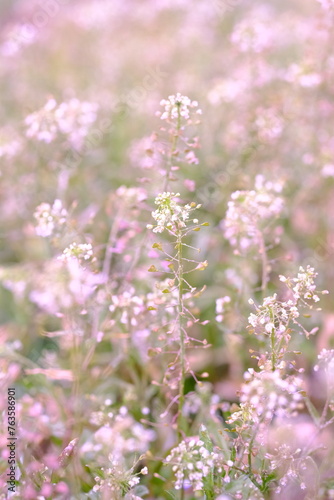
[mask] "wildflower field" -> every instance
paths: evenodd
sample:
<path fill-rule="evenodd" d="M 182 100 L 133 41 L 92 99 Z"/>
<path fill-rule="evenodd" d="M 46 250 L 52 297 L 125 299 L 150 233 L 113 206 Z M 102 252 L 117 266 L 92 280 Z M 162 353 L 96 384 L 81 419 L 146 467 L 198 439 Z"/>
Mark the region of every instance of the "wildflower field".
<path fill-rule="evenodd" d="M 1 205 L 0 288 L 0 500 L 334 500 L 334 84 L 334 0 L 2 0 L 0 7 L 0 201 Z"/>

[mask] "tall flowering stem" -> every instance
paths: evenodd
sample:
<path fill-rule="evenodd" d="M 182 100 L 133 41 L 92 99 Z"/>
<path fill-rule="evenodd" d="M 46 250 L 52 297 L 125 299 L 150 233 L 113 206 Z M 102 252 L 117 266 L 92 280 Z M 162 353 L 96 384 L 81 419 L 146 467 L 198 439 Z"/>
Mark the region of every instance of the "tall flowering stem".
<path fill-rule="evenodd" d="M 171 130 L 171 146 L 168 159 L 165 179 L 164 188 L 165 192 L 168 189 L 170 180 L 171 180 L 171 172 L 173 164 L 173 159 L 177 151 L 177 146 L 181 125 L 180 105 L 177 105 L 177 120 L 175 128 Z"/>
<path fill-rule="evenodd" d="M 162 154 L 167 156 L 164 186 L 164 191 L 168 190 L 170 181 L 177 180 L 171 175 L 173 170 L 179 170 L 178 163 L 182 162 L 192 164 L 198 164 L 198 160 L 193 150 L 199 147 L 197 138 L 191 139 L 184 134 L 187 126 L 200 124 L 199 117 L 203 112 L 198 108 L 198 101 L 192 101 L 186 96 L 177 93 L 176 95 L 171 95 L 166 99 L 161 100 L 160 105 L 164 108 L 162 112 L 160 111 L 156 113 L 166 124 L 168 128 L 169 141 L 170 145 L 166 152 L 164 149 Z M 162 126 L 161 131 L 165 132 L 166 128 Z"/>
<path fill-rule="evenodd" d="M 191 340 L 186 331 L 186 323 L 197 321 L 187 307 L 185 301 L 191 299 L 196 291 L 185 279 L 185 275 L 192 271 L 206 269 L 207 262 L 199 262 L 185 257 L 183 253 L 183 247 L 189 247 L 183 240 L 190 232 L 200 230 L 201 226 L 196 218 L 191 218 L 191 213 L 202 206 L 195 203 L 181 205 L 177 200 L 178 194 L 166 192 L 161 194 L 156 198 L 155 203 L 159 208 L 151 214 L 156 222 L 155 226 L 151 224 L 147 227 L 157 233 L 168 232 L 173 238 L 176 252 L 174 256 L 164 251 L 161 243 L 155 243 L 153 247 L 163 251 L 170 262 L 169 267 L 174 277 L 172 280 L 167 280 L 167 288 L 162 289 L 162 293 L 167 293 L 171 295 L 172 307 L 177 308 L 177 319 L 169 334 L 171 334 L 170 341 L 178 343 L 179 348 L 174 365 L 179 365 L 178 384 L 178 404 L 177 427 L 180 438 L 184 437 L 186 429 L 183 413 L 183 408 L 185 400 L 185 380 L 188 369 L 186 357 L 186 347 Z M 152 272 L 159 272 L 153 264 L 148 271 Z M 172 336 L 177 326 L 177 336 Z"/>
<path fill-rule="evenodd" d="M 257 175 L 255 181 L 254 189 L 246 191 L 235 191 L 231 196 L 225 218 L 222 222 L 225 238 L 228 239 L 236 255 L 241 255 L 246 256 L 256 252 L 259 254 L 262 268 L 261 277 L 261 289 L 263 294 L 266 293 L 270 269 L 270 263 L 268 257 L 268 251 L 273 245 L 277 245 L 280 240 L 280 227 L 273 228 L 273 225 L 283 212 L 284 206 L 283 198 L 280 196 L 283 186 L 282 182 L 274 182 L 268 181 L 261 175 Z"/>
<path fill-rule="evenodd" d="M 274 419 L 279 422 L 297 417 L 305 402 L 319 428 L 326 419 L 327 408 L 326 403 L 323 412 L 324 417 L 320 417 L 308 399 L 304 389 L 304 381 L 300 375 L 304 370 L 295 368 L 294 363 L 284 358 L 286 354 L 298 354 L 288 350 L 294 330 L 299 330 L 307 336 L 316 332 L 316 327 L 308 333 L 299 322 L 302 308 L 313 309 L 320 299 L 320 295 L 329 293 L 325 290 L 318 291 L 315 284 L 316 272 L 311 266 L 300 267 L 297 276 L 290 278 L 280 275 L 280 280 L 288 289 L 288 300 L 280 301 L 276 294 L 264 298 L 263 303 L 257 306 L 251 298 L 248 302 L 255 307 L 255 313 L 250 314 L 249 319 L 250 331 L 262 340 L 267 340 L 266 348 L 254 356 L 258 361 L 258 371 L 250 367 L 244 374 L 245 381 L 240 390 L 240 408 L 229 416 L 227 423 L 233 426 L 233 430 L 237 435 L 234 446 L 236 461 L 233 469 L 247 474 L 249 478 L 266 500 L 271 497 L 271 492 L 274 487 L 278 493 L 286 485 L 288 476 L 303 478 L 302 462 L 307 458 L 312 441 L 294 453 L 287 444 L 276 448 L 276 456 L 263 452 L 262 448 Z M 284 473 L 274 463 L 275 459 L 278 465 L 280 460 L 290 464 Z M 300 478 L 302 489 L 304 484 Z M 331 354 L 325 356 L 331 359 Z"/>
<path fill-rule="evenodd" d="M 181 434 L 184 426 L 183 423 L 183 408 L 185 397 L 184 391 L 185 383 L 186 370 L 185 345 L 185 332 L 183 324 L 184 323 L 183 310 L 184 312 L 183 295 L 183 271 L 182 248 L 182 232 L 179 230 L 177 234 L 177 253 L 178 267 L 177 271 L 178 285 L 178 320 L 179 324 L 180 346 L 180 363 L 181 367 L 180 370 L 179 393 L 179 402 L 178 425 L 178 429 Z"/>

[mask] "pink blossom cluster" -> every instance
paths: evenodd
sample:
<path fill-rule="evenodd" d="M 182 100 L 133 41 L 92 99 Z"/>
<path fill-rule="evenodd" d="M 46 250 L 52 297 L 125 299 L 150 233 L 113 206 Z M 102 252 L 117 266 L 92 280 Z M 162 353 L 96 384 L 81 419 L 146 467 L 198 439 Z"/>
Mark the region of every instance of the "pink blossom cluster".
<path fill-rule="evenodd" d="M 279 195 L 282 190 L 282 183 L 278 182 L 266 181 L 262 175 L 258 175 L 255 180 L 255 189 L 248 191 L 235 191 L 231 196 L 225 218 L 221 224 L 224 234 L 237 253 L 244 253 L 255 248 L 261 248 L 265 231 L 282 213 L 284 206 L 283 198 Z"/>
<path fill-rule="evenodd" d="M 48 144 L 52 142 L 60 136 L 64 137 L 67 141 L 69 146 L 79 150 L 83 147 L 84 141 L 97 117 L 97 104 L 85 101 L 81 101 L 75 98 L 63 102 L 59 104 L 54 98 L 50 98 L 44 106 L 39 110 L 25 117 L 26 133 L 27 138 L 34 138 Z"/>

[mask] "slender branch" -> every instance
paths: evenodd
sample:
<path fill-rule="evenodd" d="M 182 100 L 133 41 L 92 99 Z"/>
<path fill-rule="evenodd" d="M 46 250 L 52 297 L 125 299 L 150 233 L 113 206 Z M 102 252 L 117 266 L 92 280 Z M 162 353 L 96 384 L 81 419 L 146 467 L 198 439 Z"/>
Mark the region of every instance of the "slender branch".
<path fill-rule="evenodd" d="M 260 252 L 262 264 L 262 278 L 261 289 L 263 293 L 265 293 L 267 288 L 268 276 L 268 261 L 266 249 L 264 240 L 263 235 L 261 231 L 258 232 L 260 243 Z"/>
<path fill-rule="evenodd" d="M 176 130 L 172 132 L 171 146 L 170 153 L 168 159 L 167 168 L 164 185 L 164 191 L 167 191 L 170 179 L 170 175 L 172 167 L 172 161 L 176 151 L 180 128 L 181 128 L 181 121 L 180 110 L 178 110 L 178 116 Z"/>
<path fill-rule="evenodd" d="M 179 434 L 182 439 L 183 423 L 183 414 L 182 414 L 185 397 L 184 390 L 186 369 L 185 364 L 185 332 L 183 326 L 184 315 L 183 292 L 183 271 L 182 248 L 182 236 L 179 231 L 177 242 L 177 250 L 178 268 L 177 272 L 178 282 L 178 316 L 180 348 L 180 359 L 181 369 L 179 385 L 179 408 L 177 424 Z"/>

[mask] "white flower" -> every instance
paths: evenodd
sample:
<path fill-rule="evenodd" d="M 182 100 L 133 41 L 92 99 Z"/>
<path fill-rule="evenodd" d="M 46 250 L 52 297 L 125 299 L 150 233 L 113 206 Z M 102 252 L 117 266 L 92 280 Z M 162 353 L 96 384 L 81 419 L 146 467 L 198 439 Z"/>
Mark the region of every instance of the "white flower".
<path fill-rule="evenodd" d="M 255 189 L 247 191 L 236 191 L 231 195 L 231 199 L 228 203 L 228 207 L 225 218 L 222 224 L 225 236 L 229 241 L 232 246 L 236 248 L 239 253 L 244 253 L 255 247 L 259 248 L 262 238 L 263 232 L 271 219 L 275 219 L 282 213 L 284 205 L 283 199 L 279 194 L 282 189 L 282 183 L 273 183 L 265 180 L 263 176 L 257 175 L 255 182 Z"/>
<path fill-rule="evenodd" d="M 218 322 L 222 322 L 224 318 L 223 313 L 224 315 L 225 309 L 225 304 L 227 304 L 231 302 L 231 298 L 228 296 L 227 296 L 220 298 L 216 299 L 216 321 Z"/>
<path fill-rule="evenodd" d="M 301 300 L 305 303 L 304 299 L 309 300 L 313 300 L 314 302 L 318 302 L 321 300 L 317 294 L 316 286 L 314 281 L 318 274 L 312 267 L 308 265 L 305 270 L 301 265 L 298 273 L 296 278 L 285 278 L 285 282 L 290 289 L 292 290 L 295 301 Z M 326 293 L 328 291 L 323 291 L 322 294 Z"/>
<path fill-rule="evenodd" d="M 83 146 L 84 139 L 88 134 L 91 126 L 95 121 L 97 114 L 97 104 L 88 102 L 83 102 L 73 98 L 68 101 L 57 104 L 56 100 L 51 97 L 41 109 L 29 115 L 25 119 L 25 124 L 27 127 L 26 136 L 47 143 L 54 141 L 58 136 L 63 135 L 69 142 L 71 146 L 78 150 Z"/>
<path fill-rule="evenodd" d="M 56 199 L 52 206 L 48 203 L 41 203 L 36 209 L 34 215 L 35 220 L 36 218 L 37 225 L 35 229 L 37 235 L 43 237 L 48 237 L 52 235 L 62 227 L 66 222 L 68 214 L 66 209 L 63 207 L 62 202 L 58 199 Z"/>
<path fill-rule="evenodd" d="M 263 21 L 259 21 L 255 19 L 247 19 L 238 23 L 235 27 L 231 37 L 232 43 L 238 47 L 241 52 L 251 52 L 260 53 L 272 43 L 272 31 L 269 27 L 268 23 Z"/>
<path fill-rule="evenodd" d="M 217 453 L 211 452 L 205 448 L 203 441 L 193 439 L 188 442 L 183 441 L 176 447 L 171 450 L 170 454 L 166 457 L 166 462 L 172 464 L 172 469 L 176 478 L 175 489 L 181 489 L 186 481 L 193 487 L 194 491 L 202 491 L 204 484 L 203 480 L 215 466 L 220 466 L 222 458 Z"/>
<path fill-rule="evenodd" d="M 188 120 L 190 117 L 190 110 L 198 107 L 198 101 L 192 101 L 186 96 L 182 96 L 179 92 L 175 95 L 171 95 L 166 99 L 161 100 L 160 104 L 164 107 L 164 111 L 161 115 L 161 120 L 177 120 L 181 118 Z M 201 110 L 197 109 L 197 114 L 201 114 Z"/>
<path fill-rule="evenodd" d="M 158 205 L 157 210 L 152 213 L 152 217 L 157 221 L 157 225 L 153 228 L 153 232 L 160 233 L 166 229 L 173 230 L 177 230 L 186 227 L 186 223 L 189 219 L 190 214 L 194 209 L 199 208 L 200 205 L 191 204 L 187 204 L 183 206 L 179 205 L 174 199 L 179 196 L 179 193 L 164 192 L 158 195 L 155 200 L 155 204 Z M 146 226 L 151 229 L 152 225 Z"/>
<path fill-rule="evenodd" d="M 265 329 L 267 333 L 271 333 L 272 331 L 275 327 L 273 323 L 267 323 L 265 327 Z"/>
<path fill-rule="evenodd" d="M 59 260 L 67 261 L 72 260 L 76 260 L 80 263 L 87 261 L 91 259 L 93 255 L 93 250 L 91 244 L 78 244 L 75 242 L 68 247 L 63 251 L 63 254 L 59 258 Z"/>
<path fill-rule="evenodd" d="M 300 392 L 303 388 L 303 380 L 293 375 L 285 376 L 283 371 L 276 369 L 275 371 L 269 370 L 264 370 L 260 372 L 246 372 L 244 376 L 246 382 L 242 385 L 240 401 L 244 404 L 246 403 L 252 406 L 259 417 L 265 415 L 267 419 L 271 419 L 275 415 L 279 417 L 283 417 L 287 415 L 295 415 L 296 412 L 303 407 L 302 396 Z"/>

